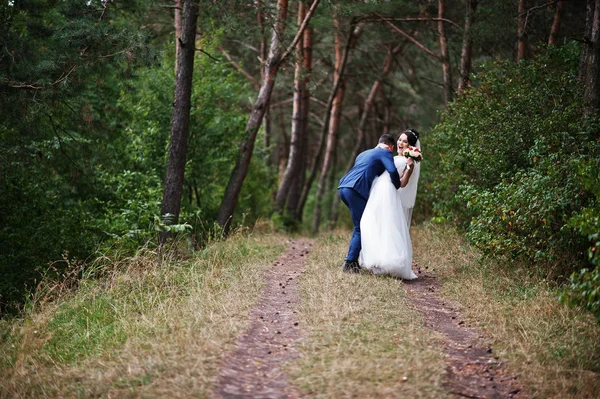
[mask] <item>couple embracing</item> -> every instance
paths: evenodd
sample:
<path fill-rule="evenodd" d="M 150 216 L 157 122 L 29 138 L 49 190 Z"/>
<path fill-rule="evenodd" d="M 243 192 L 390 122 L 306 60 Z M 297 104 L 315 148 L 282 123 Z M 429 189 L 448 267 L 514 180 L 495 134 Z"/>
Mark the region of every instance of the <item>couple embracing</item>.
<path fill-rule="evenodd" d="M 419 174 L 419 164 L 415 162 L 421 159 L 419 148 L 418 133 L 415 129 L 409 129 L 400 134 L 396 143 L 393 136 L 386 134 L 382 135 L 377 146 L 358 155 L 352 168 L 340 181 L 338 188 L 340 198 L 349 207 L 354 227 L 343 270 L 347 272 L 359 272 L 361 267 L 377 274 L 386 274 L 408 280 L 417 278 L 412 269 L 412 245 L 409 233 L 410 222 L 415 199 Z M 398 156 L 393 157 L 394 147 L 398 145 Z"/>

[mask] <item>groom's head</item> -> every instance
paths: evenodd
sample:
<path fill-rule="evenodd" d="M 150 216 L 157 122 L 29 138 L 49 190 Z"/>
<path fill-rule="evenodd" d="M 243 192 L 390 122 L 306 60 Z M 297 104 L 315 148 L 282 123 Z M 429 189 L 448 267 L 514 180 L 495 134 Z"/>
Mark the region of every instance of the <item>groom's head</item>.
<path fill-rule="evenodd" d="M 393 136 L 388 134 L 383 134 L 379 139 L 378 144 L 383 144 L 388 147 L 389 150 L 393 152 L 394 150 L 395 145 L 395 141 Z"/>

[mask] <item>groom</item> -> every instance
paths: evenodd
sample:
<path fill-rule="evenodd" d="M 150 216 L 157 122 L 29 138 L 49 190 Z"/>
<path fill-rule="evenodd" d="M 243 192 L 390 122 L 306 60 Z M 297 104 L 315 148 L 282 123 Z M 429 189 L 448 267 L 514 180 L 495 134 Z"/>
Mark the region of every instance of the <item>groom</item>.
<path fill-rule="evenodd" d="M 412 159 L 408 158 L 407 163 L 410 167 L 409 172 L 405 173 L 401 180 L 394 163 L 393 154 L 395 143 L 394 137 L 385 133 L 379 139 L 378 145 L 374 148 L 365 151 L 358 155 L 354 165 L 340 181 L 338 188 L 340 198 L 349 208 L 354 226 L 348 252 L 343 268 L 343 272 L 356 273 L 360 271 L 358 260 L 361 249 L 361 242 L 360 221 L 368 200 L 370 190 L 374 179 L 386 171 L 390 174 L 391 180 L 396 189 L 406 186 L 412 170 Z"/>

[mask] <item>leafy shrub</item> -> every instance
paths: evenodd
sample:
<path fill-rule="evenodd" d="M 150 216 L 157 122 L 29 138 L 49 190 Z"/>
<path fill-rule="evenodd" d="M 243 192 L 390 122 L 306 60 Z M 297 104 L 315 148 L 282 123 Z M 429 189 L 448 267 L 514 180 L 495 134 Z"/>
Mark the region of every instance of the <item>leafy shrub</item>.
<path fill-rule="evenodd" d="M 516 64 L 506 61 L 495 61 L 484 65 L 471 88 L 457 98 L 442 115 L 442 119 L 427 139 L 427 148 L 435 175 L 427 174 L 423 186 L 426 199 L 432 202 L 435 216 L 438 220 L 450 220 L 465 230 L 467 237 L 486 254 L 528 262 L 555 276 L 568 275 L 583 268 L 590 261 L 595 265 L 599 227 L 600 155 L 600 123 L 595 119 L 583 117 L 582 86 L 578 78 L 579 50 L 574 44 L 558 48 L 550 47 L 536 60 Z M 571 278 L 569 301 L 598 313 L 598 282 L 596 270 L 574 273 Z"/>

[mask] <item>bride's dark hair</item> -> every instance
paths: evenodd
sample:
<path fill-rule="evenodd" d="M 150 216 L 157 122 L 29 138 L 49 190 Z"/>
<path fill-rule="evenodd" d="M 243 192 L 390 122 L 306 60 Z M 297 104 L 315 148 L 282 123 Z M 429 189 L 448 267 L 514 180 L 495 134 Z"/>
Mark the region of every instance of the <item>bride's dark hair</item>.
<path fill-rule="evenodd" d="M 412 128 L 410 128 L 399 134 L 405 134 L 407 135 L 408 143 L 411 147 L 416 145 L 419 138 L 419 133 L 416 129 Z"/>

